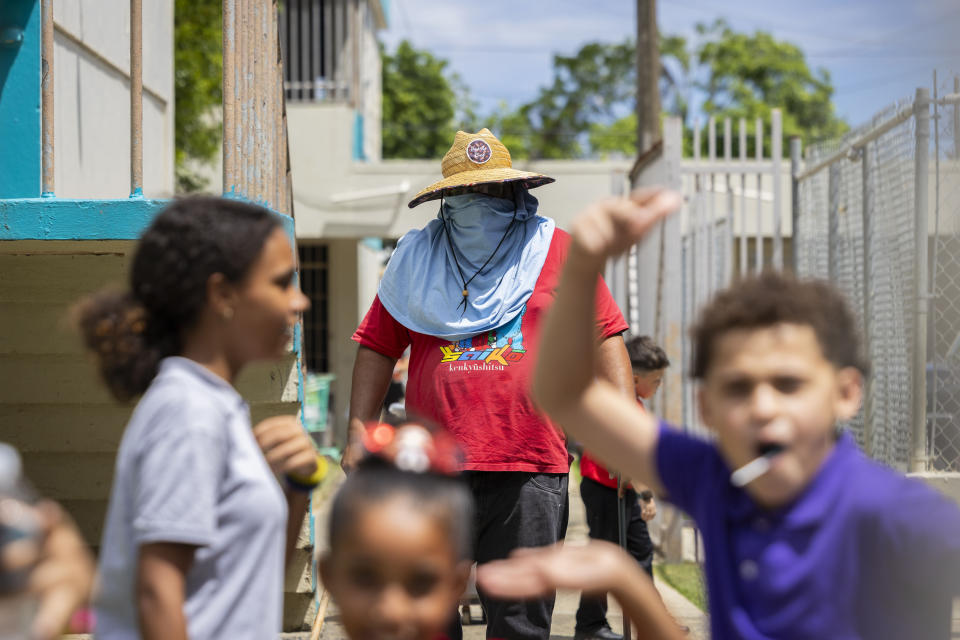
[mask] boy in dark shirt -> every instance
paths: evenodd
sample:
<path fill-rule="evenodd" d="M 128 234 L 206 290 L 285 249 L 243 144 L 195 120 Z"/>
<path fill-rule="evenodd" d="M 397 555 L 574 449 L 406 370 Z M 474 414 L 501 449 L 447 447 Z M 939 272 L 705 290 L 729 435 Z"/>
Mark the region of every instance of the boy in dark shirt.
<path fill-rule="evenodd" d="M 715 442 L 700 440 L 661 423 L 593 375 L 590 307 L 597 276 L 607 258 L 635 244 L 651 226 L 680 206 L 679 196 L 670 192 L 649 190 L 592 205 L 575 223 L 569 256 L 542 340 L 551 345 L 562 338 L 567 348 L 544 351 L 537 365 L 533 394 L 542 407 L 597 457 L 669 498 L 695 519 L 703 535 L 713 640 L 809 638 L 932 639 L 949 638 L 952 600 L 960 590 L 960 509 L 936 492 L 862 456 L 850 435 L 838 433 L 837 425 L 858 413 L 867 366 L 852 316 L 841 296 L 826 283 L 798 281 L 786 275 L 768 274 L 741 282 L 717 295 L 702 311 L 694 331 L 693 376 L 699 381 L 698 400 L 703 420 L 715 432 Z"/>
<path fill-rule="evenodd" d="M 626 550 L 643 568 L 652 579 L 653 544 L 650 538 L 647 522 L 656 516 L 656 504 L 651 490 L 642 485 L 633 485 L 624 480 L 618 490 L 618 478 L 584 450 L 580 463 L 581 482 L 580 493 L 585 509 L 590 538 L 616 543 L 619 541 L 619 500 L 625 501 L 626 539 Z M 664 351 L 648 336 L 636 336 L 627 341 L 626 345 L 633 373 L 634 392 L 639 407 L 644 407 L 644 401 L 649 401 L 657 391 L 670 363 Z M 622 640 L 623 636 L 612 631 L 607 620 L 607 594 L 594 595 L 583 593 L 577 610 L 574 640 Z"/>

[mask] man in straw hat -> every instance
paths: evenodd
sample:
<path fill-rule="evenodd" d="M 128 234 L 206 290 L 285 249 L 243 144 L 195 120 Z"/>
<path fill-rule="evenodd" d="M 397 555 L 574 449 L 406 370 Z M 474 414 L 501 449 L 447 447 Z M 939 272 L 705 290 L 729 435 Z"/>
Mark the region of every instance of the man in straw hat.
<path fill-rule="evenodd" d="M 534 357 L 539 349 L 564 349 L 566 344 L 539 344 L 540 323 L 551 302 L 570 238 L 551 219 L 537 214 L 538 201 L 528 190 L 555 181 L 548 176 L 513 169 L 509 151 L 488 129 L 472 134 L 459 131 L 442 162 L 443 179 L 421 190 L 409 204 L 411 208 L 431 200 L 441 201 L 437 219 L 401 238 L 381 280 L 377 296 L 353 337 L 359 344 L 353 375 L 350 409 L 351 434 L 356 438 L 365 422 L 377 419 L 396 359 L 410 346 L 406 414 L 442 425 L 454 435 L 465 451 L 465 475 L 477 504 L 475 558 L 480 563 L 506 557 L 515 548 L 551 545 L 564 537 L 567 519 L 567 478 L 569 462 L 564 438 L 533 405 L 528 393 Z M 554 599 L 530 602 L 500 602 L 480 594 L 488 620 L 487 638 L 548 639 Z M 605 285 L 595 301 L 601 368 L 599 373 L 630 393 L 633 373 L 621 334 L 628 327 Z M 606 627 L 588 637 L 620 638 Z M 355 444 L 345 454 L 345 467 L 349 468 L 357 453 Z M 451 635 L 455 638 L 461 633 L 458 621 Z"/>

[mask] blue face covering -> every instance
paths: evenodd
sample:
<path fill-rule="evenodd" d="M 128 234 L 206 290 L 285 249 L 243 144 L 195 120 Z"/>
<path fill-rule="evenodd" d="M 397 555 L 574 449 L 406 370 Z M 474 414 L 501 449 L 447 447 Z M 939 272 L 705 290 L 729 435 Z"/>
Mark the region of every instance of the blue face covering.
<path fill-rule="evenodd" d="M 525 189 L 518 189 L 514 200 L 473 193 L 444 198 L 440 215 L 422 229 L 409 232 L 399 242 L 388 264 L 378 290 L 380 301 L 395 319 L 409 330 L 455 341 L 503 326 L 518 316 L 532 293 L 548 253 L 555 225 L 554 220 L 537 215 L 538 200 Z M 469 280 L 467 305 L 463 305 L 464 280 Z"/>

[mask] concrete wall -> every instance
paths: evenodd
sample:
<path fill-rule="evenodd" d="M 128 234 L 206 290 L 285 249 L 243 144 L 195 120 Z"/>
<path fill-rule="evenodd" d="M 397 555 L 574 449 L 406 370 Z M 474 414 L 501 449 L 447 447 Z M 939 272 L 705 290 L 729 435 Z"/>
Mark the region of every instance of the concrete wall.
<path fill-rule="evenodd" d="M 363 25 L 360 48 L 360 84 L 357 108 L 364 118 L 363 143 L 364 158 L 369 162 L 378 162 L 381 158 L 381 130 L 382 78 L 379 44 L 375 34 L 378 26 L 375 12 L 369 3 L 362 3 L 360 7 Z"/>
<path fill-rule="evenodd" d="M 55 35 L 54 69 L 55 139 L 55 179 L 57 196 L 77 198 L 123 198 L 130 194 L 129 2 L 125 0 L 54 0 Z M 173 0 L 152 0 L 143 3 L 143 126 L 144 196 L 149 197 L 167 197 L 173 194 L 174 184 Z"/>
<path fill-rule="evenodd" d="M 69 320 L 69 309 L 81 297 L 108 285 L 121 286 L 126 282 L 133 242 L 89 242 L 81 243 L 46 243 L 44 249 L 18 242 L 4 242 L 0 256 L 0 356 L 0 422 L 3 438 L 23 451 L 27 475 L 42 493 L 63 502 L 90 544 L 98 546 L 113 473 L 115 452 L 132 407 L 117 405 L 98 378 L 92 359 L 84 353 Z M 244 372 L 237 384 L 252 406 L 253 420 L 280 413 L 294 413 L 298 410 L 295 359 L 291 353 L 283 362 L 258 364 Z"/>
<path fill-rule="evenodd" d="M 328 241 L 329 279 L 329 356 L 330 372 L 336 375 L 331 387 L 335 405 L 334 424 L 334 441 L 343 442 L 346 431 L 351 375 L 357 347 L 350 337 L 358 326 L 360 309 L 363 304 L 359 294 L 360 289 L 358 265 L 358 242 L 350 239 L 337 239 Z"/>
<path fill-rule="evenodd" d="M 22 450 L 27 474 L 41 492 L 63 502 L 91 544 L 98 544 L 113 471 L 113 457 L 130 409 L 111 402 L 102 385 L 96 383 L 90 363 L 81 354 L 77 338 L 67 329 L 67 309 L 75 299 L 109 282 L 118 282 L 128 265 L 125 246 L 115 246 L 100 255 L 66 255 L 0 254 L 0 305 L 6 310 L 0 317 L 0 422 L 3 426 L 3 438 Z"/>
<path fill-rule="evenodd" d="M 703 213 L 705 217 L 712 208 L 717 220 L 725 219 L 731 210 L 734 215 L 734 234 L 739 237 L 743 232 L 752 237 L 756 235 L 758 226 L 758 216 L 761 235 L 771 237 L 774 233 L 773 177 L 769 174 L 762 176 L 759 188 L 756 174 L 746 174 L 746 187 L 742 186 L 740 174 L 735 174 L 730 177 L 731 184 L 728 190 L 725 175 L 715 174 L 714 182 L 711 190 L 709 174 L 701 178 L 703 193 Z M 780 202 L 781 232 L 783 237 L 788 237 L 792 234 L 791 215 L 791 194 L 792 180 L 786 168 L 780 176 Z M 684 172 L 682 180 L 678 185 L 684 194 L 693 194 L 695 175 Z M 686 233 L 692 221 L 689 215 L 681 215 L 683 232 Z M 709 162 L 703 161 L 698 166 L 709 167 Z M 745 218 L 741 216 L 741 211 L 745 211 Z M 681 165 L 687 165 L 686 158 Z"/>
<path fill-rule="evenodd" d="M 411 229 L 421 227 L 436 215 L 437 203 L 428 203 L 411 210 L 406 206 L 415 193 L 441 177 L 439 160 L 393 160 L 376 163 L 354 162 L 351 157 L 352 112 L 348 106 L 334 104 L 310 105 L 288 104 L 291 162 L 298 238 L 363 237 L 369 236 L 398 238 Z M 557 179 L 556 183 L 532 191 L 540 201 L 540 212 L 555 218 L 562 227 L 568 225 L 577 212 L 593 200 L 611 193 L 613 181 L 630 169 L 629 163 L 622 161 L 515 161 L 514 166 L 520 169 L 542 172 Z"/>

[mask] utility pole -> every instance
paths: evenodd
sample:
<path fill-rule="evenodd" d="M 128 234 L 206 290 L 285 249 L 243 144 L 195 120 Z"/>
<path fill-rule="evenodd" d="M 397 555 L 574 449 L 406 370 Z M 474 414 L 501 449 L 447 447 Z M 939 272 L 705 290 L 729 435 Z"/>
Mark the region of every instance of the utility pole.
<path fill-rule="evenodd" d="M 642 156 L 661 140 L 660 123 L 661 104 L 659 91 L 660 63 L 657 21 L 656 16 L 656 0 L 636 0 L 637 36 L 636 57 L 637 79 L 636 109 L 638 125 L 637 132 L 637 149 L 638 157 Z"/>
<path fill-rule="evenodd" d="M 660 101 L 659 88 L 660 64 L 656 7 L 656 0 L 636 0 L 637 35 L 636 44 L 636 65 L 637 75 L 636 102 L 637 126 L 637 150 L 636 163 L 631 174 L 631 181 L 636 187 L 637 173 L 648 154 L 662 141 L 660 126 Z M 618 500 L 619 545 L 626 550 L 629 515 L 635 505 L 627 505 L 625 498 L 621 493 Z M 623 640 L 632 640 L 630 620 L 624 611 L 623 618 Z M 660 224 L 661 253 L 663 249 L 664 226 Z M 658 303 L 654 318 L 658 321 L 661 314 Z M 618 474 L 618 492 L 625 480 Z M 661 265 L 658 269 L 658 283 L 662 275 L 662 256 Z M 659 303 L 659 283 L 657 297 Z M 638 250 L 632 248 L 631 253 Z"/>

